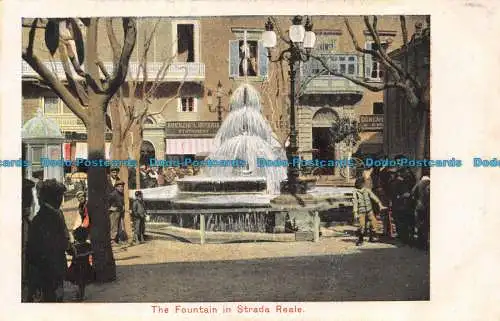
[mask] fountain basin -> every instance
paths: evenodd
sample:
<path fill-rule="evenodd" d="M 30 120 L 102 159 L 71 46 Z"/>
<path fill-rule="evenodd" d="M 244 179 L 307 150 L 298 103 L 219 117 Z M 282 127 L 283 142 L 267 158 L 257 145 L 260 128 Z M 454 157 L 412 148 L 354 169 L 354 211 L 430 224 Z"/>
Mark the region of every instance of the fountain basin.
<path fill-rule="evenodd" d="M 209 193 L 262 193 L 266 191 L 267 185 L 265 177 L 255 177 L 251 176 L 247 177 L 243 176 L 233 177 L 200 177 L 194 176 L 192 177 L 184 178 L 177 181 L 178 190 L 182 192 Z"/>

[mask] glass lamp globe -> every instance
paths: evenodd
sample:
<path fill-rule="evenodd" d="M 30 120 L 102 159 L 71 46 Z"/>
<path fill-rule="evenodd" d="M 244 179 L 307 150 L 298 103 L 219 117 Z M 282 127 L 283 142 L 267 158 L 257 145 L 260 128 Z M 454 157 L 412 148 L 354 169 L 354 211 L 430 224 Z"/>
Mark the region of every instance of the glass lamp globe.
<path fill-rule="evenodd" d="M 263 44 L 265 48 L 272 48 L 276 46 L 277 38 L 276 34 L 274 31 L 270 30 L 271 31 L 263 31 L 261 39 L 262 37 Z"/>
<path fill-rule="evenodd" d="M 291 25 L 289 29 L 289 36 L 291 41 L 295 43 L 299 43 L 303 42 L 305 34 L 305 28 L 301 25 Z"/>
<path fill-rule="evenodd" d="M 305 29 L 303 25 L 302 24 L 302 17 L 298 16 L 295 16 L 293 20 L 293 24 L 289 29 L 289 36 L 291 41 L 295 43 L 299 43 L 303 42 L 305 34 Z"/>
<path fill-rule="evenodd" d="M 310 49 L 314 48 L 316 37 L 315 33 L 311 31 L 306 31 L 305 34 L 304 38 L 303 43 L 304 48 L 309 49 Z"/>

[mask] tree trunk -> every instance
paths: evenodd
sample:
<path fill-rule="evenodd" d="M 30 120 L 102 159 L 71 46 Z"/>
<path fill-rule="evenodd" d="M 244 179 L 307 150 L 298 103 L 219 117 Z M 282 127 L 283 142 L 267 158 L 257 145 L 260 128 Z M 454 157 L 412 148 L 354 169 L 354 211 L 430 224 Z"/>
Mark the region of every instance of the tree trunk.
<path fill-rule="evenodd" d="M 122 118 L 120 117 L 118 101 L 117 100 L 113 100 L 110 107 L 112 119 L 117 120 L 112 123 L 112 131 L 113 133 L 111 145 L 112 151 L 112 156 L 113 160 L 118 160 L 122 161 L 128 159 L 127 145 L 127 134 L 123 139 L 122 130 Z M 133 242 L 133 237 L 132 222 L 130 213 L 129 194 L 129 188 L 128 183 L 129 179 L 128 166 L 120 166 L 119 178 L 124 182 L 124 211 L 125 209 L 124 218 L 124 227 L 129 243 Z"/>
<path fill-rule="evenodd" d="M 140 189 L 141 185 L 140 162 L 141 153 L 142 141 L 143 141 L 141 133 L 141 129 L 138 126 L 140 125 L 134 125 L 134 128 L 131 130 L 133 143 L 132 143 L 131 147 L 132 153 L 133 158 L 137 160 L 136 175 L 136 189 Z"/>
<path fill-rule="evenodd" d="M 93 260 L 96 273 L 96 278 L 98 282 L 109 282 L 116 279 L 116 267 L 110 241 L 110 223 L 109 216 L 107 212 L 107 196 L 103 197 L 106 193 L 106 171 L 104 167 L 100 166 L 90 166 L 88 176 L 88 209 L 91 222 L 91 239 L 93 251 Z M 103 111 L 106 100 L 102 95 L 91 93 L 89 96 L 89 119 L 87 127 L 88 133 L 88 156 L 89 160 L 103 160 L 105 157 L 104 153 L 105 139 L 105 121 Z"/>
<path fill-rule="evenodd" d="M 426 155 L 426 143 L 428 139 L 427 135 L 428 115 L 428 105 L 421 103 L 418 110 L 419 123 L 416 136 L 415 147 L 415 158 L 418 160 L 423 160 Z M 420 179 L 422 175 L 422 167 L 417 167 L 415 173 L 417 179 Z"/>
<path fill-rule="evenodd" d="M 130 208 L 129 188 L 128 183 L 129 179 L 128 166 L 120 166 L 120 170 L 119 174 L 120 180 L 124 181 L 124 211 L 125 209 L 124 218 L 124 227 L 129 243 L 131 243 L 133 239 L 132 220 L 131 221 Z M 124 141 L 120 141 L 120 137 L 115 138 L 115 133 L 113 133 L 112 146 L 112 150 L 113 160 L 118 160 L 122 161 L 128 159 L 128 155 Z"/>

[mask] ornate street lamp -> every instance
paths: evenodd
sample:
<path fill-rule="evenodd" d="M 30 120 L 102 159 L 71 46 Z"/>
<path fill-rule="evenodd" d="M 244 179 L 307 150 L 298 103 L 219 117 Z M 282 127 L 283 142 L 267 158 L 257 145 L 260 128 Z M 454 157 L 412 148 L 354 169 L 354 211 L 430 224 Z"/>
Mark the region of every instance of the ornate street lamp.
<path fill-rule="evenodd" d="M 222 123 L 222 113 L 228 111 L 222 104 L 222 97 L 226 96 L 226 95 L 230 97 L 232 94 L 232 90 L 230 89 L 226 94 L 223 90 L 223 87 L 220 80 L 218 81 L 217 87 L 215 91 L 215 95 L 217 99 L 217 105 L 215 109 L 213 107 L 213 94 L 212 90 L 209 89 L 207 93 L 207 97 L 208 107 L 210 112 L 217 112 L 218 114 L 218 119 L 219 123 Z"/>
<path fill-rule="evenodd" d="M 293 158 L 298 158 L 297 134 L 295 120 L 296 116 L 295 103 L 295 93 L 296 63 L 305 62 L 309 60 L 311 51 L 314 47 L 316 36 L 312 30 L 313 26 L 308 16 L 305 25 L 302 25 L 302 16 L 295 16 L 289 29 L 289 40 L 284 40 L 288 43 L 289 47 L 280 53 L 277 59 L 271 59 L 271 53 L 270 49 L 275 47 L 277 42 L 277 37 L 274 31 L 274 26 L 270 17 L 265 25 L 265 30 L 262 34 L 262 39 L 264 47 L 268 49 L 268 55 L 270 62 L 287 61 L 289 66 L 290 87 L 290 101 L 291 105 L 290 120 L 290 143 L 287 150 L 288 157 L 293 164 Z M 288 171 L 288 193 L 295 194 L 300 192 L 298 177 L 300 172 L 296 166 L 289 166 Z"/>

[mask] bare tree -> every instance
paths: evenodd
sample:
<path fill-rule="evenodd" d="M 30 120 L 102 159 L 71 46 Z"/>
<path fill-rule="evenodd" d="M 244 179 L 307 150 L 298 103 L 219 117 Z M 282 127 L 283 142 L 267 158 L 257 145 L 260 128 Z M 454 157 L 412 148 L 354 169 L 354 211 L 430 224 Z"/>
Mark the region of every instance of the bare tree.
<path fill-rule="evenodd" d="M 285 76 L 282 62 L 278 62 L 270 64 L 269 69 L 269 77 L 261 84 L 261 92 L 264 103 L 268 110 L 268 120 L 274 133 L 275 133 L 278 141 L 283 148 L 284 148 L 290 134 L 289 117 L 289 112 L 290 104 L 288 95 L 284 88 L 286 88 L 286 78 Z"/>
<path fill-rule="evenodd" d="M 105 118 L 109 101 L 124 82 L 127 76 L 129 61 L 136 42 L 136 18 L 121 18 L 123 33 L 123 45 L 114 39 L 114 49 L 113 70 L 112 74 L 108 73 L 99 57 L 98 48 L 99 35 L 98 28 L 99 18 L 76 19 L 72 18 L 56 19 L 41 19 L 35 18 L 31 23 L 27 20 L 23 21 L 23 27 L 29 28 L 28 44 L 22 51 L 22 57 L 40 77 L 42 82 L 48 85 L 61 99 L 65 104 L 86 126 L 88 133 L 88 160 L 104 160 Z M 88 179 L 88 206 L 92 225 L 91 236 L 97 280 L 101 282 L 113 281 L 116 277 L 116 268 L 110 242 L 110 226 L 109 217 L 106 211 L 106 202 L 103 198 L 107 182 L 105 168 L 94 166 L 89 168 Z M 53 56 L 58 51 L 64 70 L 67 84 L 62 81 L 47 67 L 34 50 L 34 46 L 37 29 L 45 29 L 45 44 Z M 106 75 L 106 79 L 102 79 L 100 72 Z"/>
<path fill-rule="evenodd" d="M 352 29 L 348 18 L 344 19 L 345 24 L 355 48 L 358 52 L 370 55 L 380 63 L 384 68 L 388 75 L 384 84 L 378 85 L 367 82 L 363 79 L 345 74 L 331 68 L 322 57 L 312 55 L 312 58 L 320 62 L 323 67 L 333 75 L 347 79 L 360 86 L 374 92 L 378 92 L 393 88 L 397 88 L 403 92 L 410 106 L 416 112 L 418 123 L 418 128 L 416 136 L 415 149 L 415 157 L 422 160 L 425 156 L 425 152 L 427 124 L 430 110 L 430 79 L 419 79 L 417 72 L 415 68 L 411 69 L 408 62 L 408 53 L 405 54 L 402 64 L 394 59 L 387 53 L 387 49 L 381 41 L 379 33 L 377 29 L 377 16 L 373 16 L 372 22 L 368 16 L 364 16 L 364 23 L 375 44 L 374 49 L 365 49 L 360 46 Z M 410 45 L 408 42 L 408 34 L 406 24 L 406 20 L 404 16 L 400 16 L 400 20 L 403 42 L 403 49 L 407 50 Z M 423 41 L 430 41 L 429 37 L 429 29 L 426 29 L 421 36 Z M 417 168 L 417 176 L 421 177 L 421 168 Z M 427 20 L 428 25 L 431 22 Z M 412 37 L 412 41 L 416 38 Z"/>
<path fill-rule="evenodd" d="M 187 68 L 183 79 L 180 83 L 175 94 L 164 101 L 160 108 L 154 112 L 151 111 L 151 106 L 154 101 L 160 98 L 161 91 L 160 86 L 167 76 L 168 70 L 176 56 L 166 54 L 161 60 L 161 65 L 158 69 L 154 78 L 149 78 L 148 68 L 149 64 L 148 57 L 153 39 L 157 32 L 160 18 L 153 23 L 151 30 L 144 29 L 144 42 L 143 47 L 139 49 L 138 69 L 133 73 L 129 71 L 129 80 L 122 85 L 110 102 L 110 119 L 113 136 L 111 144 L 111 153 L 115 159 L 123 159 L 132 158 L 139 162 L 141 149 L 143 141 L 143 125 L 146 118 L 161 114 L 173 100 L 178 99 L 187 74 Z M 124 192 L 125 208 L 124 224 L 127 235 L 132 235 L 132 226 L 129 208 L 128 184 L 126 184 Z M 107 18 L 106 25 L 110 39 L 115 39 L 112 23 L 112 18 Z M 125 165 L 120 170 L 120 178 L 126 182 L 129 182 L 129 171 Z M 140 189 L 140 180 L 139 165 L 136 169 L 136 189 Z M 116 41 L 112 41 L 113 52 L 117 56 L 119 48 Z"/>

